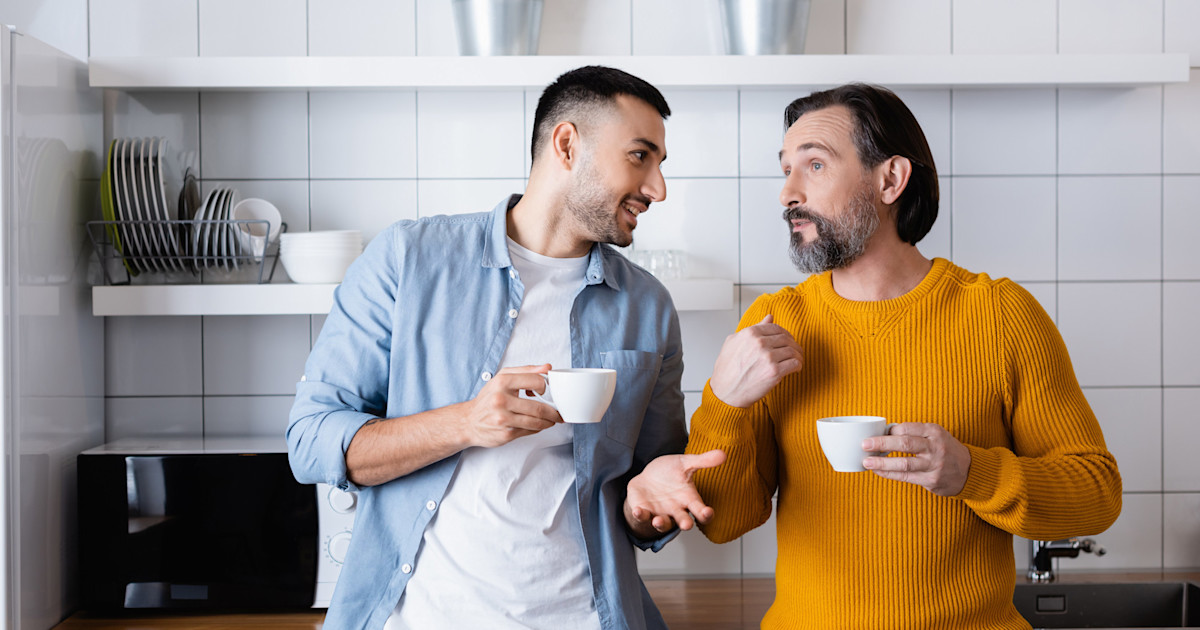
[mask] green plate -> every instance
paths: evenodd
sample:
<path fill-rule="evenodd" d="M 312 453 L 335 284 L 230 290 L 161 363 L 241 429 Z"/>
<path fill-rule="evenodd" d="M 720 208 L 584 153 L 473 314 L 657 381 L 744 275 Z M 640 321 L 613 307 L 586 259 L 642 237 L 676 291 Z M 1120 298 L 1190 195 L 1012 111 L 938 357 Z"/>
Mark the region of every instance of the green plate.
<path fill-rule="evenodd" d="M 101 204 L 104 221 L 116 221 L 111 185 L 113 149 L 117 140 L 113 140 L 108 147 L 104 170 L 100 184 Z M 133 269 L 125 258 L 121 241 L 116 224 L 108 224 L 107 230 L 114 247 L 121 256 L 122 261 L 128 273 L 135 277 L 139 273 Z"/>

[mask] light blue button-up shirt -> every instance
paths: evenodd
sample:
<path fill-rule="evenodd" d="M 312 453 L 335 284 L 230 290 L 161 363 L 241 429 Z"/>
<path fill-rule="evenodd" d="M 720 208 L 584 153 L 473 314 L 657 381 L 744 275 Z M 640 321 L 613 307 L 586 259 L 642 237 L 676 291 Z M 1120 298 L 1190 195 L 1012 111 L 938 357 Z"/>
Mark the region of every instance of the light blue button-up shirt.
<path fill-rule="evenodd" d="M 472 399 L 496 372 L 516 322 L 509 312 L 520 309 L 524 288 L 510 261 L 506 238 L 506 214 L 520 196 L 512 196 L 488 213 L 434 217 L 398 222 L 377 236 L 349 269 L 305 367 L 305 379 L 299 384 L 287 431 L 290 463 L 301 483 L 323 482 L 360 493 L 352 540 L 325 622 L 326 630 L 383 628 L 414 570 L 423 533 L 439 505 L 459 460 L 456 455 L 379 486 L 358 488 L 347 479 L 345 453 L 356 432 L 370 419 L 400 417 Z M 584 286 L 576 296 L 570 318 L 572 366 L 616 368 L 618 376 L 616 395 L 601 423 L 574 425 L 575 486 L 597 613 L 605 630 L 666 627 L 638 574 L 633 545 L 658 551 L 672 536 L 641 544 L 630 535 L 622 513 L 627 481 L 658 455 L 682 452 L 686 442 L 681 376 L 683 369 L 679 322 L 669 295 L 661 283 L 606 244 L 591 248 Z"/>

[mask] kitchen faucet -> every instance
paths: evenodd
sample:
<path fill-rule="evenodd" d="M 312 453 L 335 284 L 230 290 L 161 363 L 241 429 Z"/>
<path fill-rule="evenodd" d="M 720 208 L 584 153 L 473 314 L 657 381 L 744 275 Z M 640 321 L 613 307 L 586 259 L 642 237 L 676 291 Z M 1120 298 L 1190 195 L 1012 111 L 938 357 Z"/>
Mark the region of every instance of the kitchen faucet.
<path fill-rule="evenodd" d="M 1050 582 L 1054 580 L 1053 557 L 1077 557 L 1082 552 L 1092 553 L 1098 556 L 1104 556 L 1107 550 L 1090 538 L 1083 538 L 1074 537 L 1066 539 L 1051 541 L 1030 540 L 1029 569 L 1027 575 L 1032 582 Z"/>

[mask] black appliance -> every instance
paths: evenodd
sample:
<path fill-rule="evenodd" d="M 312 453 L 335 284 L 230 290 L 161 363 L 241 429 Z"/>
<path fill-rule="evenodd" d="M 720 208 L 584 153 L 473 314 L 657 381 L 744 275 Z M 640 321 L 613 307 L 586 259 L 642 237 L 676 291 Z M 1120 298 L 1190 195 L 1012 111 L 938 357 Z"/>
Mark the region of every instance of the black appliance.
<path fill-rule="evenodd" d="M 317 576 L 318 530 L 317 494 L 313 486 L 299 484 L 291 473 L 281 439 L 223 439 L 133 440 L 117 441 L 83 452 L 78 457 L 78 514 L 83 605 L 87 610 L 154 608 L 191 609 L 258 610 L 312 607 Z"/>

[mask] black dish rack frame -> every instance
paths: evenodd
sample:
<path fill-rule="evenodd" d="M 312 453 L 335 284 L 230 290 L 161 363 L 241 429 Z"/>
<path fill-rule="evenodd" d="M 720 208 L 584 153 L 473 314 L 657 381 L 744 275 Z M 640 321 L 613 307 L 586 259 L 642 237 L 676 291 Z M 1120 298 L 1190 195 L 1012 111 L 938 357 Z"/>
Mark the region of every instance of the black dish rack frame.
<path fill-rule="evenodd" d="M 189 274 L 196 276 L 203 271 L 228 272 L 231 264 L 237 269 L 243 266 L 257 266 L 257 284 L 271 283 L 279 260 L 280 236 L 266 244 L 266 250 L 260 258 L 249 252 L 242 252 L 239 242 L 233 242 L 234 254 L 198 253 L 192 250 L 196 231 L 202 228 L 237 231 L 240 225 L 258 224 L 269 234 L 270 222 L 263 219 L 157 220 L 95 220 L 86 222 L 86 231 L 98 258 L 106 285 L 130 285 L 133 277 L 144 273 Z M 140 251 L 133 253 L 127 244 L 139 237 L 147 241 L 146 252 Z M 172 241 L 177 245 L 182 244 L 181 251 L 166 251 L 162 241 Z M 287 232 L 287 222 L 280 224 L 279 235 Z"/>

